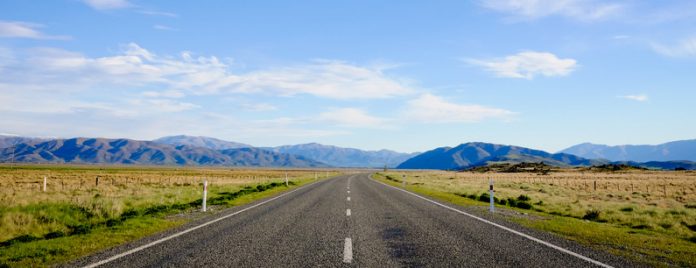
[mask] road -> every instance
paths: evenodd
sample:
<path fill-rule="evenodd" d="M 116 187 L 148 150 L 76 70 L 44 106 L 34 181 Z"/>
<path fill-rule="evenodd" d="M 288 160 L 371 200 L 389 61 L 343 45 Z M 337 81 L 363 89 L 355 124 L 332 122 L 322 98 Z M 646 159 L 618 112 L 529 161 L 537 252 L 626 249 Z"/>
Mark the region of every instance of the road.
<path fill-rule="evenodd" d="M 548 234 L 525 229 L 514 224 L 478 212 L 479 216 L 491 220 L 486 222 L 461 213 L 476 213 L 455 205 L 444 204 L 454 209 L 447 208 L 418 196 L 373 180 L 366 174 L 351 174 L 313 183 L 269 200 L 262 200 L 245 206 L 233 208 L 205 221 L 217 218 L 217 221 L 184 233 L 179 233 L 202 223 L 194 223 L 165 234 L 139 241 L 83 259 L 70 265 L 81 266 L 99 264 L 103 267 L 303 267 L 309 266 L 340 267 L 549 267 L 635 266 L 622 259 L 591 250 Z M 498 224 L 531 236 L 532 239 L 494 225 Z"/>

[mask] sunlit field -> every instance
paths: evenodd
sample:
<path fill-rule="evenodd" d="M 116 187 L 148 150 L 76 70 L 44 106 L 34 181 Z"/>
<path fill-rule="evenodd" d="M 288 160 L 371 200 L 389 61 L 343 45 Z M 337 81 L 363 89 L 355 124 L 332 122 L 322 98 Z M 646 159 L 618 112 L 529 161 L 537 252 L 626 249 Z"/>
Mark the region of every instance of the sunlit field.
<path fill-rule="evenodd" d="M 0 246 L 0 264 L 29 265 L 53 264 L 103 248 L 121 243 L 178 225 L 207 214 L 200 212 L 204 179 L 208 182 L 208 207 L 213 213 L 225 207 L 241 204 L 287 189 L 285 179 L 287 174 L 289 187 L 336 175 L 336 171 L 291 169 L 287 170 L 273 169 L 174 168 L 146 168 L 112 167 L 25 166 L 13 167 L 0 167 Z"/>
<path fill-rule="evenodd" d="M 696 252 L 696 172 L 684 171 L 639 171 L 599 172 L 580 169 L 558 169 L 544 175 L 532 172 L 508 173 L 484 172 L 457 172 L 435 171 L 384 172 L 375 176 L 400 187 L 405 174 L 406 188 L 460 204 L 485 206 L 489 203 L 488 189 L 490 180 L 494 181 L 496 204 L 501 209 L 507 209 L 544 217 L 520 217 L 517 221 L 529 226 L 554 232 L 574 240 L 645 261 L 652 264 L 668 263 L 691 266 L 696 265 L 696 257 L 691 253 Z"/>

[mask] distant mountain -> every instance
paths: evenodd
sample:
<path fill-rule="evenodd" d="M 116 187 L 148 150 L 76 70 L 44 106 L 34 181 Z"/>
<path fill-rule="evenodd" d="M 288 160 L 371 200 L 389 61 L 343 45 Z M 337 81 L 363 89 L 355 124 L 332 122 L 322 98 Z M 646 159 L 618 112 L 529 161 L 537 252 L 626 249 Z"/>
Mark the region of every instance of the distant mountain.
<path fill-rule="evenodd" d="M 149 141 L 140 141 L 125 139 L 78 138 L 70 139 L 57 139 L 37 142 L 21 143 L 14 148 L 14 162 L 39 163 L 111 164 L 171 165 L 199 165 L 222 166 L 258 166 L 291 167 L 324 167 L 326 164 L 303 157 L 253 148 L 244 148 L 217 150 L 201 147 L 182 145 L 177 146 Z M 0 162 L 12 162 L 12 148 L 2 148 L 0 152 Z"/>
<path fill-rule="evenodd" d="M 202 147 L 211 149 L 216 150 L 220 150 L 242 148 L 249 148 L 254 146 L 246 144 L 236 142 L 226 141 L 214 138 L 201 136 L 196 136 L 178 135 L 176 136 L 169 136 L 160 138 L 152 141 L 153 142 L 172 145 L 178 146 L 179 145 L 184 145 L 198 147 Z"/>
<path fill-rule="evenodd" d="M 416 155 L 414 154 L 401 153 L 389 150 L 369 151 L 351 148 L 345 148 L 334 146 L 315 143 L 307 143 L 309 144 L 290 145 L 268 148 L 276 152 L 299 155 L 338 167 L 383 167 L 386 165 L 389 167 L 395 167 L 404 161 Z"/>
<path fill-rule="evenodd" d="M 0 148 L 8 148 L 18 144 L 25 143 L 31 143 L 46 140 L 44 139 L 38 138 L 24 137 L 18 136 L 4 135 L 0 135 Z"/>
<path fill-rule="evenodd" d="M 639 167 L 651 169 L 674 170 L 679 168 L 689 170 L 696 170 L 696 162 L 690 161 L 652 161 L 646 162 L 622 161 L 618 161 L 616 162 L 612 162 L 612 164 L 622 164 Z"/>
<path fill-rule="evenodd" d="M 495 162 L 509 162 L 513 163 L 526 162 L 542 162 L 549 165 L 560 166 L 594 165 L 609 162 L 585 159 L 574 155 L 560 153 L 554 154 L 538 150 L 515 146 L 475 142 L 462 144 L 456 147 L 442 147 L 418 155 L 400 164 L 397 168 L 404 169 L 463 169 L 471 167 L 484 165 Z"/>
<path fill-rule="evenodd" d="M 677 141 L 656 145 L 629 145 L 611 146 L 587 143 L 576 145 L 561 151 L 561 152 L 575 155 L 586 158 L 595 159 L 607 159 L 613 161 L 634 161 L 638 162 L 661 161 L 677 161 L 681 160 L 696 161 L 696 139 L 692 140 L 687 140 Z"/>

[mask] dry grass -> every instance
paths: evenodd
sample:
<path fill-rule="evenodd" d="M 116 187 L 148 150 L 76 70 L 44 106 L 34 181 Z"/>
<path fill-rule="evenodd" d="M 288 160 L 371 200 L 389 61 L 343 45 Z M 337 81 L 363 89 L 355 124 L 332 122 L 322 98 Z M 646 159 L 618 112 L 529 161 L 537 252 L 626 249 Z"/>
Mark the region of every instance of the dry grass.
<path fill-rule="evenodd" d="M 696 172 L 631 171 L 627 172 L 581 172 L 577 170 L 560 170 L 547 175 L 539 175 L 532 173 L 484 173 L 436 171 L 428 172 L 408 172 L 406 181 L 410 184 L 423 184 L 440 191 L 462 194 L 479 194 L 487 192 L 490 178 L 495 182 L 496 197 L 501 199 L 516 198 L 521 195 L 529 196 L 534 207 L 547 213 L 582 218 L 589 211 L 600 211 L 599 220 L 637 228 L 658 230 L 677 235 L 688 239 L 696 233 L 687 226 L 696 226 Z M 401 173 L 390 173 L 393 177 L 401 178 Z"/>
<path fill-rule="evenodd" d="M 660 266 L 666 263 L 689 266 L 695 265 L 696 245 L 696 172 L 686 171 L 643 171 L 599 172 L 576 169 L 560 169 L 545 175 L 530 173 L 492 173 L 431 171 L 387 172 L 382 175 L 392 177 L 391 183 L 398 185 L 405 174 L 408 189 L 457 203 L 471 204 L 471 198 L 488 192 L 489 180 L 494 180 L 496 199 L 517 199 L 522 195 L 529 197 L 532 208 L 528 212 L 547 216 L 536 222 L 527 222 L 526 225 L 558 233 L 566 237 L 630 257 L 644 256 L 648 263 Z"/>
<path fill-rule="evenodd" d="M 249 193 L 265 192 L 267 186 L 273 183 L 272 187 L 284 185 L 286 173 L 290 181 L 296 184 L 313 180 L 316 174 L 319 178 L 336 175 L 337 171 L 292 169 L 285 170 L 273 169 L 174 168 L 151 167 L 147 168 L 126 167 L 68 166 L 0 166 L 0 240 L 0 261 L 0 267 L 3 261 L 18 244 L 28 244 L 36 242 L 17 240 L 26 238 L 40 242 L 76 236 L 98 229 L 118 225 L 121 229 L 134 224 L 125 222 L 133 220 L 127 213 L 150 217 L 161 218 L 171 213 L 180 213 L 181 209 L 192 209 L 201 201 L 203 179 L 209 182 L 209 200 L 219 197 L 228 197 L 236 192 L 250 190 Z M 224 204 L 232 205 L 231 199 L 225 199 Z M 43 190 L 44 177 L 46 177 L 46 191 Z M 256 185 L 262 185 L 261 190 L 257 190 Z M 9 245 L 6 241 L 15 241 Z M 103 230 L 107 236 L 109 231 Z"/>

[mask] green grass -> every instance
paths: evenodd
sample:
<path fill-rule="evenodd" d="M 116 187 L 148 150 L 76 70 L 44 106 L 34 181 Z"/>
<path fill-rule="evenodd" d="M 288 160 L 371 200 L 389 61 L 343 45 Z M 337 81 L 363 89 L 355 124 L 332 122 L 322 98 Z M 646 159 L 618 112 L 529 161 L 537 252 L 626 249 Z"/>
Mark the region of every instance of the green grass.
<path fill-rule="evenodd" d="M 37 267 L 55 265 L 181 225 L 214 212 L 203 213 L 199 212 L 201 204 L 201 183 L 193 184 L 191 176 L 199 177 L 203 172 L 210 180 L 208 199 L 208 206 L 216 212 L 224 208 L 241 205 L 285 191 L 314 181 L 313 171 L 291 171 L 290 187 L 286 187 L 283 178 L 285 171 L 260 170 L 242 171 L 237 170 L 159 169 L 108 168 L 107 172 L 91 167 L 68 167 L 58 166 L 54 168 L 23 167 L 7 170 L 0 175 L 0 184 L 4 184 L 0 193 L 0 241 L 0 266 Z M 28 188 L 14 182 L 26 181 L 28 177 L 35 177 L 49 170 L 52 175 L 73 185 L 64 189 L 55 184 L 46 192 L 37 192 L 35 187 Z M 106 183 L 90 187 L 77 187 L 81 181 L 93 177 L 95 173 L 101 175 Z M 121 179 L 138 174 L 138 182 L 111 184 L 109 178 Z M 166 180 L 168 176 L 177 177 L 174 181 Z M 171 217 L 175 214 L 189 215 Z"/>
<path fill-rule="evenodd" d="M 499 208 L 513 210 L 530 215 L 526 217 L 514 217 L 509 219 L 524 226 L 553 233 L 565 238 L 593 248 L 628 258 L 637 262 L 659 267 L 673 266 L 688 267 L 696 267 L 696 241 L 690 241 L 672 233 L 649 227 L 645 228 L 640 225 L 627 225 L 619 221 L 609 222 L 601 219 L 601 213 L 591 220 L 584 220 L 580 217 L 568 214 L 560 213 L 546 209 L 542 202 L 541 208 L 523 209 L 510 207 L 508 202 L 506 205 L 495 204 Z M 476 206 L 485 207 L 489 203 L 478 201 L 478 195 L 452 192 L 452 190 L 428 184 L 428 180 L 422 175 L 418 181 L 415 177 L 408 177 L 407 182 L 414 183 L 406 185 L 407 190 L 442 201 L 464 206 Z M 377 173 L 372 178 L 393 186 L 402 187 L 400 176 Z M 632 213 L 635 208 L 624 205 L 619 211 L 623 213 Z M 682 215 L 684 212 L 680 210 L 667 210 L 674 214 Z M 663 216 L 654 212 L 654 217 Z M 665 224 L 669 229 L 674 227 Z M 588 215 L 590 211 L 586 211 L 584 215 Z M 524 198 L 516 197 L 517 201 Z M 537 200 L 528 200 L 533 203 Z"/>

